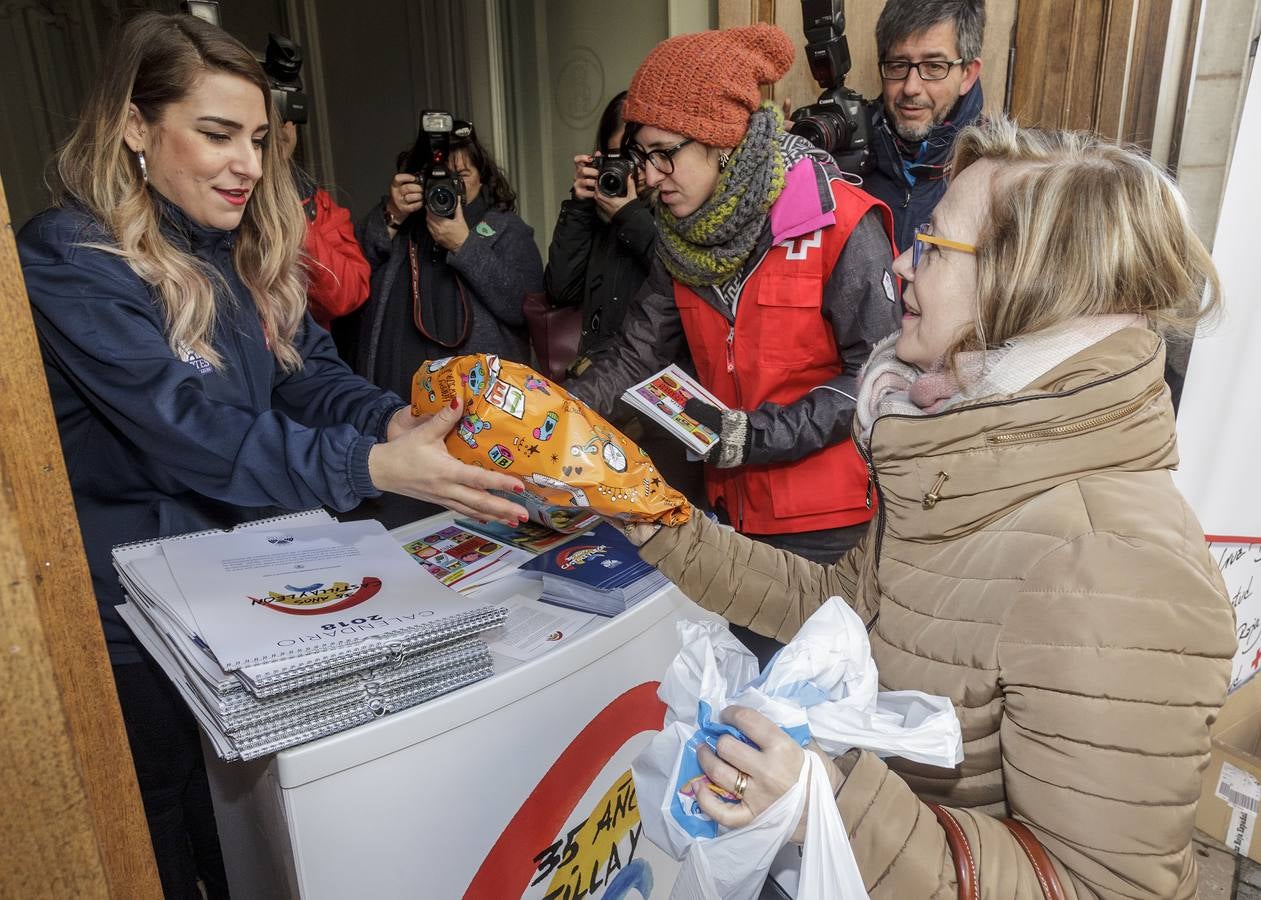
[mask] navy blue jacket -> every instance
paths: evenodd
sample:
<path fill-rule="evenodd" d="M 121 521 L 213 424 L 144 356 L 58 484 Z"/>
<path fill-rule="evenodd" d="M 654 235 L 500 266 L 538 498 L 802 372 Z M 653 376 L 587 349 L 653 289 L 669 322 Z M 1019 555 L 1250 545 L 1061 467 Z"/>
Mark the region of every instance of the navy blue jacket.
<path fill-rule="evenodd" d="M 305 363 L 299 372 L 283 373 L 268 349 L 253 299 L 231 262 L 235 233 L 197 227 L 173 206 L 164 203 L 164 233 L 221 274 L 232 297 L 220 297 L 213 344 L 225 363 L 216 371 L 192 353 L 174 354 L 167 341 L 155 292 L 119 257 L 84 243 L 113 243 L 101 225 L 79 208 L 59 208 L 41 213 L 20 231 L 18 246 L 84 544 L 112 662 L 139 661 L 134 639 L 113 608 L 124 599 L 109 556 L 112 545 L 239 523 L 279 509 L 294 510 L 326 505 L 341 512 L 378 493 L 369 476 L 366 457 L 404 401 L 354 375 L 341 361 L 328 334 L 308 316 L 295 341 Z"/>
<path fill-rule="evenodd" d="M 981 115 L 984 103 L 980 80 L 961 98 L 946 120 L 932 128 L 923 148 L 923 156 L 912 165 L 914 184 L 907 178 L 900 149 L 905 144 L 895 134 L 888 120 L 883 102 L 879 100 L 869 104 L 868 111 L 871 116 L 874 169 L 864 176 L 863 189 L 883 201 L 893 213 L 895 244 L 900 253 L 910 246 L 916 228 L 929 220 L 946 189 L 947 168 L 953 156 L 955 140 L 960 130 L 976 121 Z M 909 148 L 913 154 L 918 148 Z"/>

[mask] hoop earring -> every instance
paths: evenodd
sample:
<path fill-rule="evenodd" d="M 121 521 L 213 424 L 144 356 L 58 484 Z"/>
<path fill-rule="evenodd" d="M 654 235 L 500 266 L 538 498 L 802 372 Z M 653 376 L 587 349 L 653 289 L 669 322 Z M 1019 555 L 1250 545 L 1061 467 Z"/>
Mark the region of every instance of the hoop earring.
<path fill-rule="evenodd" d="M 721 152 L 718 158 L 718 167 L 719 171 L 724 171 L 730 163 L 730 155 L 725 152 Z"/>
<path fill-rule="evenodd" d="M 142 177 L 144 182 L 148 184 L 149 178 L 144 150 L 136 151 L 136 156 Z"/>

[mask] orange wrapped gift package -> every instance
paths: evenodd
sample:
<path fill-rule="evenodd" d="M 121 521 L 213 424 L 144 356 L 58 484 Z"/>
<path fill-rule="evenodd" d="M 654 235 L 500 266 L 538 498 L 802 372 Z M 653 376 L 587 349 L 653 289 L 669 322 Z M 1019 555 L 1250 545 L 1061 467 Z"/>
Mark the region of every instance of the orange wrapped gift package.
<path fill-rule="evenodd" d="M 413 375 L 412 408 L 416 415 L 434 414 L 458 397 L 463 403 L 463 418 L 445 441 L 449 452 L 460 461 L 486 468 L 495 467 L 521 479 L 532 497 L 542 503 L 569 509 L 588 509 L 598 515 L 629 522 L 657 522 L 668 525 L 680 525 L 690 517 L 690 507 L 683 495 L 666 484 L 646 453 L 595 412 L 526 365 L 503 360 L 494 355 L 474 354 L 427 362 Z"/>

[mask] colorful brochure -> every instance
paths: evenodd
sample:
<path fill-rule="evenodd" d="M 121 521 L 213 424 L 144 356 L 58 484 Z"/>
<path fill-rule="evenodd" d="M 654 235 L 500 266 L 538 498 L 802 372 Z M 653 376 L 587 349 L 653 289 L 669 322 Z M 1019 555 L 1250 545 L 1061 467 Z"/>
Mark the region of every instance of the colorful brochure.
<path fill-rule="evenodd" d="M 671 365 L 642 382 L 633 386 L 622 395 L 622 399 L 632 407 L 660 424 L 698 456 L 704 457 L 721 436 L 685 413 L 684 408 L 688 400 L 695 398 L 720 410 L 729 408 L 675 364 Z"/>
<path fill-rule="evenodd" d="M 443 584 L 463 592 L 467 592 L 516 570 L 521 564 L 529 561 L 535 555 L 516 546 L 458 523 L 425 520 L 392 530 L 391 534 L 414 559 Z"/>
<path fill-rule="evenodd" d="M 549 603 L 606 616 L 612 616 L 629 608 L 668 584 L 668 580 L 652 566 L 640 558 L 637 550 L 620 531 L 607 523 L 601 524 L 562 547 L 540 555 L 522 567 L 522 574 L 529 574 L 542 579 L 541 599 Z"/>

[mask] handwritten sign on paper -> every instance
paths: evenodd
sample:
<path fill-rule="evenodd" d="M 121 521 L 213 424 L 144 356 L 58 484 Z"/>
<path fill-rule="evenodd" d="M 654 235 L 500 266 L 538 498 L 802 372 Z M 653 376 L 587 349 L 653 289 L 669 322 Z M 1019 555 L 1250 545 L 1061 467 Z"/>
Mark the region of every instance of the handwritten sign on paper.
<path fill-rule="evenodd" d="M 1230 690 L 1234 690 L 1261 670 L 1261 542 L 1244 543 L 1209 542 L 1209 550 L 1222 572 L 1235 613 L 1239 646 L 1232 665 Z"/>

